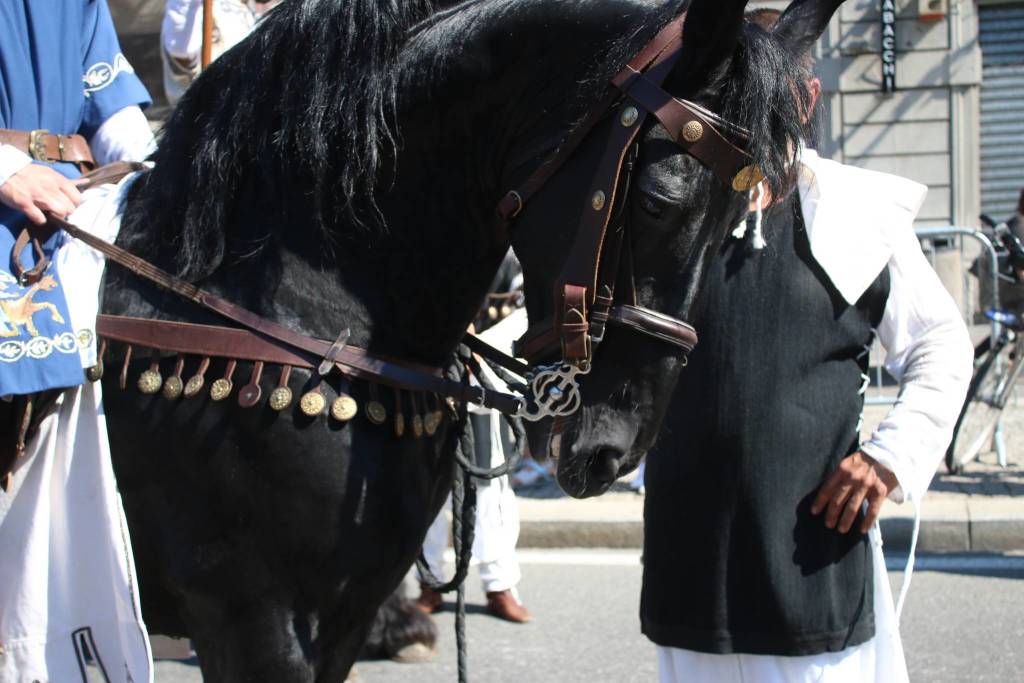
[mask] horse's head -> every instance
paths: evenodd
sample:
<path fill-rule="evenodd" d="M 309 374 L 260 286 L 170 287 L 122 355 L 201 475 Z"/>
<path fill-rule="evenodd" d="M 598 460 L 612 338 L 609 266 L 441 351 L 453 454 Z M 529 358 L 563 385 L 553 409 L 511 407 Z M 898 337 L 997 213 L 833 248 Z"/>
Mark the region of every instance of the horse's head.
<path fill-rule="evenodd" d="M 531 445 L 559 459 L 558 479 L 563 489 L 577 498 L 601 493 L 636 464 L 654 442 L 687 350 L 685 328 L 661 326 L 654 312 L 683 321 L 693 319 L 707 266 L 727 232 L 745 216 L 752 168 L 762 172 L 776 197 L 790 190 L 794 180 L 793 159 L 811 103 L 808 91 L 799 74 L 799 56 L 821 34 L 839 3 L 834 0 L 795 0 L 773 32 L 743 21 L 745 0 L 722 2 L 693 0 L 683 26 L 683 44 L 677 61 L 662 75 L 664 92 L 697 105 L 675 116 L 649 108 L 610 188 L 595 186 L 593 168 L 607 162 L 606 139 L 635 114 L 624 102 L 597 126 L 563 170 L 526 205 L 512 228 L 513 245 L 524 267 L 530 323 L 552 319 L 560 334 L 546 334 L 555 344 L 537 344 L 530 360 L 541 364 L 579 355 L 566 347 L 565 323 L 584 322 L 588 332 L 571 343 L 594 345 L 574 376 L 580 388 L 580 407 L 563 416 L 541 420 L 531 428 Z M 577 224 L 586 230 L 587 215 L 613 202 L 596 265 L 587 254 L 581 258 Z M 601 325 L 599 301 L 582 294 L 587 310 L 576 320 L 580 307 L 567 304 L 566 282 L 580 281 L 600 298 L 611 290 L 621 318 Z"/>

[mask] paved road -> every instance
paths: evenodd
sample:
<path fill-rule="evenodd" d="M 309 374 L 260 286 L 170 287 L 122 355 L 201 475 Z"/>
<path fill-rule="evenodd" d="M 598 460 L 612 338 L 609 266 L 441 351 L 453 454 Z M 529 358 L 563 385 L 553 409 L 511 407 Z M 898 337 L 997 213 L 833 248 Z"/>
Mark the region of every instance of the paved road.
<path fill-rule="evenodd" d="M 530 625 L 512 625 L 493 619 L 481 611 L 482 596 L 474 574 L 470 577 L 468 623 L 470 667 L 474 681 L 489 683 L 520 683 L 524 681 L 555 681 L 559 683 L 656 682 L 653 646 L 638 633 L 637 605 L 640 581 L 639 557 L 635 551 L 524 551 L 522 594 L 537 619 Z M 903 622 L 904 641 L 912 680 L 932 683 L 1017 681 L 1024 679 L 1024 616 L 1024 556 L 932 556 L 919 558 Z M 359 683 L 454 683 L 456 676 L 452 611 L 438 615 L 441 638 L 437 659 L 425 665 L 401 665 L 390 662 L 359 662 Z M 202 680 L 195 666 L 173 662 L 159 662 L 155 683 L 197 683 Z M 902 566 L 900 559 L 890 561 L 890 579 L 898 589 Z"/>

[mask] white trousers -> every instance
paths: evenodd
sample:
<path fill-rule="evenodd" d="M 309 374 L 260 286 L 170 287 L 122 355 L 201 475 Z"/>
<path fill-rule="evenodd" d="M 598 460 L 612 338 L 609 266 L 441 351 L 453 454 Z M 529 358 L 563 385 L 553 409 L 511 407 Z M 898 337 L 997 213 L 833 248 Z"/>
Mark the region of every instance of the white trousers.
<path fill-rule="evenodd" d="M 141 617 L 132 553 L 120 500 L 113 477 L 99 385 L 89 384 L 65 391 L 55 411 L 45 418 L 15 471 L 11 491 L 0 495 L 0 683 L 26 683 L 32 681 L 130 683 L 152 682 L 152 665 L 147 633 Z"/>
<path fill-rule="evenodd" d="M 875 636 L 866 643 L 838 652 L 796 657 L 738 654 L 718 655 L 658 646 L 660 683 L 907 683 L 908 676 L 877 523 L 870 533 L 873 550 Z"/>
<path fill-rule="evenodd" d="M 521 579 L 521 572 L 515 551 L 520 529 L 519 513 L 516 499 L 507 475 L 485 482 L 477 481 L 477 509 L 472 557 L 478 568 L 485 593 L 514 589 Z M 451 495 L 429 528 L 423 546 L 423 554 L 433 574 L 439 578 L 443 577 L 444 562 L 443 555 L 449 541 L 449 525 L 447 512 L 451 509 Z M 491 412 L 492 466 L 496 466 L 503 460 L 500 433 L 500 418 L 496 412 Z"/>

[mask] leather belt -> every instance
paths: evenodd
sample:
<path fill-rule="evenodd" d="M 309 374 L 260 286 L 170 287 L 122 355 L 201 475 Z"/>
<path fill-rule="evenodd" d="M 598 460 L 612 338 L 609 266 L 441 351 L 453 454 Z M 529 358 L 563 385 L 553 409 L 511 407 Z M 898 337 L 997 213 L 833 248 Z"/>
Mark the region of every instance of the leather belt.
<path fill-rule="evenodd" d="M 27 131 L 0 129 L 0 144 L 7 144 L 15 147 L 35 160 L 48 163 L 67 162 L 78 165 L 81 170 L 93 170 L 96 166 L 89 145 L 83 136 L 75 134 L 69 135 L 52 134 L 48 130 L 42 129 Z"/>

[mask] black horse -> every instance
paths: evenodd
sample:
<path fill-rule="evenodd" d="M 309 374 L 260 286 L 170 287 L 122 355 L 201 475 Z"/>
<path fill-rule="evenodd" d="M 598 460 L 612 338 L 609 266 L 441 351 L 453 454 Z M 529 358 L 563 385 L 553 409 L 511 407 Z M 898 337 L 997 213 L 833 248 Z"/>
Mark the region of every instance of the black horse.
<path fill-rule="evenodd" d="M 188 280 L 297 331 L 330 340 L 349 327 L 352 343 L 381 354 L 444 366 L 480 305 L 507 246 L 493 230 L 493 206 L 509 186 L 535 169 L 604 91 L 608 77 L 688 4 L 677 0 L 474 0 L 434 12 L 423 0 L 290 0 L 272 12 L 252 36 L 220 59 L 194 83 L 168 121 L 151 171 L 142 175 L 130 190 L 119 244 Z M 451 485 L 454 430 L 444 426 L 434 438 L 416 438 L 358 416 L 347 424 L 289 409 L 281 412 L 201 396 L 173 401 L 118 388 L 116 371 L 103 378 L 113 460 L 133 539 L 146 620 L 153 632 L 192 637 L 207 681 L 338 681 L 350 669 L 379 604 L 402 579 Z M 779 194 L 792 182 L 788 164 L 806 94 L 789 76 L 796 71 L 785 44 L 814 39 L 837 3 L 799 0 L 785 41 L 742 23 L 745 0 L 693 0 L 685 23 L 683 55 L 665 85 L 753 132 L 750 152 Z M 704 261 L 743 212 L 746 198 L 724 186 L 653 124 L 644 134 L 627 210 L 640 303 L 685 319 L 697 301 Z M 611 329 L 583 386 L 584 406 L 563 442 L 560 482 L 573 496 L 600 493 L 651 444 L 682 359 L 674 348 Z M 531 316 L 545 316 L 552 283 L 570 246 L 583 197 L 544 194 L 515 223 L 512 242 L 524 268 Z M 209 323 L 223 322 L 111 265 L 105 289 L 104 312 Z M 333 375 L 323 392 L 347 391 L 364 406 L 373 387 Z M 296 370 L 288 382 L 297 396 L 313 385 L 309 373 Z M 133 380 L 151 362 L 137 353 L 128 371 Z M 235 387 L 248 380 L 252 367 L 240 362 Z M 265 396 L 278 380 L 268 369 L 261 380 Z M 221 377 L 225 363 L 213 362 L 206 377 Z M 166 377 L 174 358 L 161 361 Z"/>

